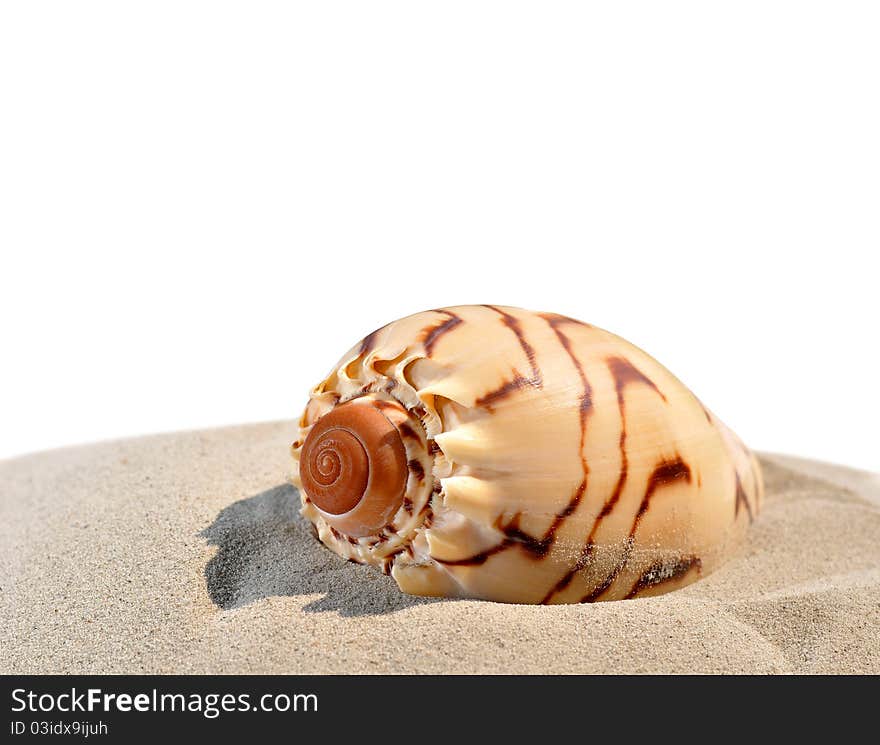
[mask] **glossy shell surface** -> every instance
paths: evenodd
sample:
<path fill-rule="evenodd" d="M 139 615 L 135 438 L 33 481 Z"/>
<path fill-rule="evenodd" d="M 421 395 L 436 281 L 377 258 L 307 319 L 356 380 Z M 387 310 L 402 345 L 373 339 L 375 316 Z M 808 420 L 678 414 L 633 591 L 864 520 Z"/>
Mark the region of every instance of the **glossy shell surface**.
<path fill-rule="evenodd" d="M 459 306 L 415 314 L 374 331 L 349 350 L 310 395 L 293 448 L 295 482 L 301 488 L 302 512 L 315 525 L 319 539 L 339 556 L 389 572 L 404 592 L 420 595 L 459 596 L 523 603 L 572 603 L 649 596 L 682 587 L 715 569 L 734 549 L 762 504 L 762 479 L 757 461 L 739 439 L 703 406 L 685 385 L 643 350 L 608 332 L 564 316 L 500 306 Z M 303 444 L 320 419 L 346 403 L 382 409 L 399 432 L 407 468 L 399 500 L 369 524 L 322 510 L 310 499 L 299 472 Z"/>

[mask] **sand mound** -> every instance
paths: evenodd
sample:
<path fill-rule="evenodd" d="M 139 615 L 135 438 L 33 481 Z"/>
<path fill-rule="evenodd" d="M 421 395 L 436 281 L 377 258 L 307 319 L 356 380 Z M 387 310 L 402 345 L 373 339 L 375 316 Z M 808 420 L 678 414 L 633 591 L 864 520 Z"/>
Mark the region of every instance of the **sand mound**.
<path fill-rule="evenodd" d="M 292 423 L 271 423 L 209 431 L 172 434 L 41 453 L 0 463 L 0 673 L 376 673 L 880 672 L 880 477 L 834 466 L 771 455 L 762 456 L 767 486 L 766 506 L 739 555 L 713 575 L 683 590 L 657 598 L 576 606 L 537 607 L 414 598 L 400 594 L 392 580 L 370 569 L 346 563 L 318 544 L 296 512 L 296 492 L 286 482 Z"/>

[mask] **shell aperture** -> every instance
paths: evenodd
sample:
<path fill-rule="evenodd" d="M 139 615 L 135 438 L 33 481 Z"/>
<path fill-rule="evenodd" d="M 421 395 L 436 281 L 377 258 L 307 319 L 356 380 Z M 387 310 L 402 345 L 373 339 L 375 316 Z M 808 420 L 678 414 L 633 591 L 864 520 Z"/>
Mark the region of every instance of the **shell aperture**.
<path fill-rule="evenodd" d="M 292 449 L 303 514 L 315 525 L 319 539 L 340 556 L 390 572 L 403 591 L 419 595 L 460 596 L 521 603 L 570 603 L 649 596 L 679 588 L 714 570 L 734 549 L 761 505 L 761 469 L 750 452 L 676 377 L 643 351 L 615 335 L 567 317 L 500 306 L 460 306 L 414 314 L 373 332 L 352 348 L 312 391 Z"/>

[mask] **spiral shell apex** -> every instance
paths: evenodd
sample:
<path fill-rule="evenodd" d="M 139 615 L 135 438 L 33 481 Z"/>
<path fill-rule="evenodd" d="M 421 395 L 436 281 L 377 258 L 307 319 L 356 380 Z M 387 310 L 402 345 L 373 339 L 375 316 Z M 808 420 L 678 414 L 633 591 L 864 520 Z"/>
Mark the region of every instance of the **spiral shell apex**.
<path fill-rule="evenodd" d="M 573 603 L 650 596 L 680 588 L 711 572 L 731 554 L 761 506 L 763 490 L 759 464 L 745 446 L 679 380 L 645 352 L 611 333 L 561 315 L 488 305 L 452 307 L 415 314 L 373 332 L 352 348 L 311 392 L 292 450 L 303 515 L 315 525 L 319 539 L 339 556 L 389 572 L 403 591 L 418 595 L 469 597 L 520 603 Z"/>

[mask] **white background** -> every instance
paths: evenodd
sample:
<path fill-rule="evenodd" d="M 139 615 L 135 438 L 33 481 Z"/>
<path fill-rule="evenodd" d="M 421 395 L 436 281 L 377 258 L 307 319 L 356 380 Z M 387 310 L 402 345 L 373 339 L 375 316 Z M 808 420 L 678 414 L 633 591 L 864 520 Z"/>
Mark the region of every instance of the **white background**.
<path fill-rule="evenodd" d="M 399 316 L 441 305 L 484 301 L 561 312 L 616 331 L 656 355 L 752 446 L 880 470 L 877 263 L 880 229 L 880 5 L 870 2 L 603 3 L 499 2 L 154 2 L 4 2 L 0 7 L 0 457 L 95 439 L 297 416 L 309 389 L 360 336 Z"/>

